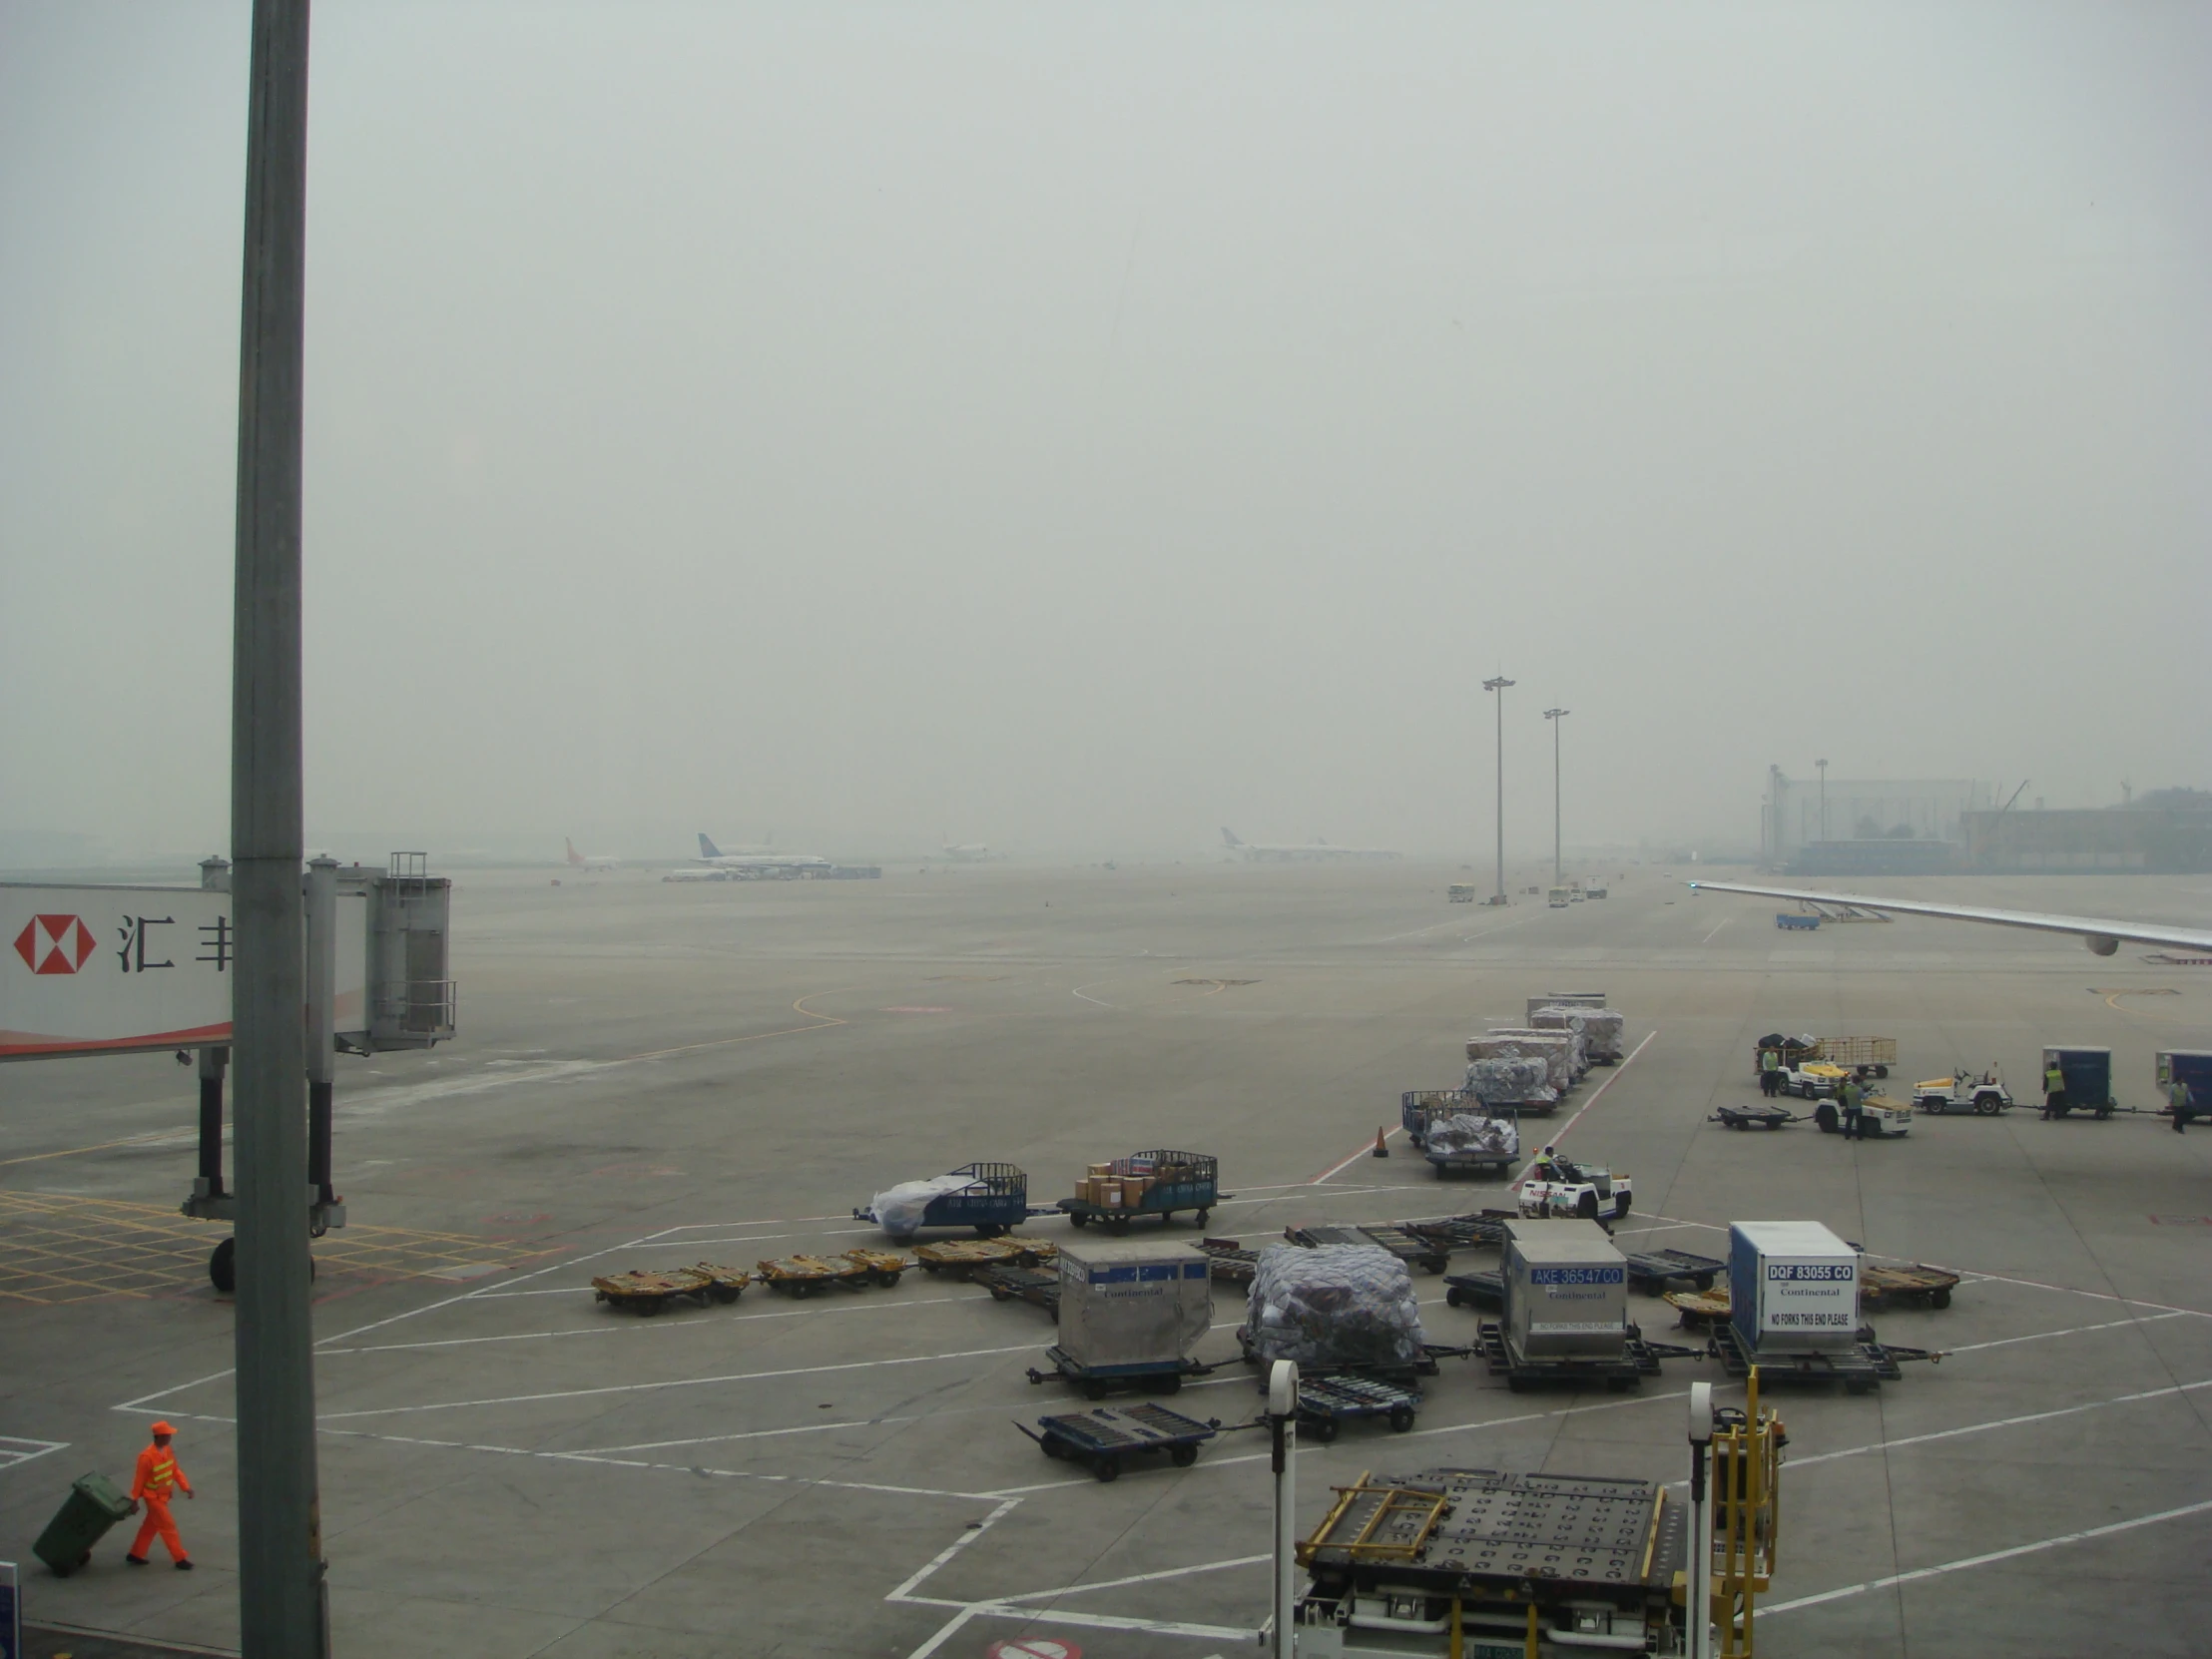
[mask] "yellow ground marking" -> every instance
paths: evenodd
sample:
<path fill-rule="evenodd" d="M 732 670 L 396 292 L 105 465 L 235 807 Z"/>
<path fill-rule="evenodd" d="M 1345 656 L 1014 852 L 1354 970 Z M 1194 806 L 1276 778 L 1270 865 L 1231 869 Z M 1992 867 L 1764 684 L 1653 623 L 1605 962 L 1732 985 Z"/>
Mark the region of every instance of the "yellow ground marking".
<path fill-rule="evenodd" d="M 2159 1018 L 2171 1017 L 2151 1010 L 2122 1008 L 2117 999 L 2128 996 L 2178 996 L 2181 992 L 2172 988 L 2143 988 L 2131 987 L 2113 988 L 2089 987 L 2090 993 L 2099 995 L 2107 1006 L 2119 1011 Z"/>
<path fill-rule="evenodd" d="M 173 1138 L 183 1132 L 176 1129 L 149 1132 L 108 1142 L 1 1160 L 0 1168 L 32 1162 L 60 1158 Z"/>
<path fill-rule="evenodd" d="M 0 1301 L 53 1305 L 117 1296 L 143 1298 L 207 1284 L 208 1255 L 230 1224 L 192 1220 L 162 1207 L 62 1194 L 0 1192 Z M 313 1253 L 322 1272 L 361 1273 L 400 1277 L 429 1277 L 454 1270 L 512 1266 L 539 1253 L 470 1236 L 380 1227 L 351 1227 L 314 1241 Z"/>
<path fill-rule="evenodd" d="M 680 1046 L 627 1056 L 626 1061 L 638 1061 L 703 1051 L 786 1035 L 824 1029 L 848 1023 L 845 1019 L 819 1013 L 804 1007 L 804 1002 L 823 995 L 837 994 L 853 987 L 841 987 L 834 990 L 808 993 L 794 1001 L 791 1006 L 797 1012 L 813 1020 L 814 1024 Z"/>

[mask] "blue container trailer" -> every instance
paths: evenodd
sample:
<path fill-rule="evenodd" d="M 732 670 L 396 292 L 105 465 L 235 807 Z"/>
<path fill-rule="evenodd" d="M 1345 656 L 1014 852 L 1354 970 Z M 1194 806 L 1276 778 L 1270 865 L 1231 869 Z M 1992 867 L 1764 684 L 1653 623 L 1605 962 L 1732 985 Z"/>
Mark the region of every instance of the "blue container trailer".
<path fill-rule="evenodd" d="M 2114 1107 L 2111 1088 L 2111 1052 L 2109 1048 L 2046 1044 L 2042 1052 L 2042 1066 L 2046 1073 L 2054 1063 L 2061 1071 L 2065 1084 L 2064 1096 L 2055 1109 L 2061 1117 L 2074 1110 L 2090 1111 L 2099 1119 L 2110 1118 Z"/>

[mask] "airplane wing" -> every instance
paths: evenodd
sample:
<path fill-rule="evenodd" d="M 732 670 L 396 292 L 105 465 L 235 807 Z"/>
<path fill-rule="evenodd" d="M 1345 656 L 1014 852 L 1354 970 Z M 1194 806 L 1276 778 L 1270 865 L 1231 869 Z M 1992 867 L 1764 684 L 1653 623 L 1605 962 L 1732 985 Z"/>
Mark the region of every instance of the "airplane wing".
<path fill-rule="evenodd" d="M 2111 956 L 2121 940 L 2179 951 L 2212 953 L 2212 929 L 2168 926 L 2062 914 L 1929 903 L 1837 892 L 1790 889 L 1693 880 L 1687 884 L 1693 889 L 1746 894 L 1791 900 L 1853 905 L 1868 909 L 2079 935 L 2094 954 Z"/>

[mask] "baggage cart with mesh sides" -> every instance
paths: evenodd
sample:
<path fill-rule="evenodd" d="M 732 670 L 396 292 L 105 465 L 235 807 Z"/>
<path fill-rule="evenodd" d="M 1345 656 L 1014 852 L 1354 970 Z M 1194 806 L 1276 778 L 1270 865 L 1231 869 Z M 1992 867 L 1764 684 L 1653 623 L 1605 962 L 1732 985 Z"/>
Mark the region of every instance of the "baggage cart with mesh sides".
<path fill-rule="evenodd" d="M 1111 1162 L 1109 1179 L 1122 1183 L 1123 1202 L 1103 1205 L 1077 1196 L 1059 1200 L 1057 1206 L 1078 1229 L 1095 1222 L 1117 1232 L 1125 1230 L 1139 1217 L 1157 1217 L 1166 1225 L 1177 1212 L 1194 1211 L 1196 1224 L 1202 1228 L 1208 1223 L 1211 1207 L 1231 1196 L 1218 1190 L 1218 1160 L 1209 1155 L 1163 1149 L 1139 1152 Z M 1142 1186 L 1133 1204 L 1126 1200 L 1132 1182 Z"/>
<path fill-rule="evenodd" d="M 1160 1404 L 1150 1402 L 1118 1407 L 1098 1407 L 1084 1412 L 1042 1416 L 1035 1430 L 1020 1422 L 1015 1425 L 1036 1442 L 1048 1457 L 1072 1461 L 1089 1468 L 1099 1481 L 1108 1482 L 1118 1478 L 1126 1458 L 1143 1453 L 1164 1452 L 1177 1468 L 1195 1464 L 1201 1447 L 1223 1430 L 1218 1419 L 1197 1419 Z"/>
<path fill-rule="evenodd" d="M 969 1178 L 966 1185 L 931 1197 L 913 1230 L 971 1228 L 979 1238 L 989 1239 L 1013 1230 L 1032 1217 L 1058 1213 L 1052 1208 L 1033 1209 L 1027 1202 L 1027 1173 L 1011 1163 L 977 1161 L 949 1172 L 949 1176 Z M 881 1224 L 871 1207 L 855 1207 L 853 1218 Z M 912 1232 L 896 1236 L 903 1242 Z"/>

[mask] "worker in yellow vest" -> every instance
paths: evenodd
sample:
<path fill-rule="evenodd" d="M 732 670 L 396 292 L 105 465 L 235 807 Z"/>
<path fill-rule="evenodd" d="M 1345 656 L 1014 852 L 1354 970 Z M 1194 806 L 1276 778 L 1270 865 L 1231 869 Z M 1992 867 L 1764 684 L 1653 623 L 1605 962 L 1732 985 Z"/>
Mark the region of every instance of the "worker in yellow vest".
<path fill-rule="evenodd" d="M 2066 1082 L 2063 1071 L 2059 1064 L 2054 1060 L 2046 1068 L 2043 1077 L 2045 1100 L 2042 1117 L 2047 1119 L 2055 1115 L 2062 1115 L 2066 1105 Z"/>
<path fill-rule="evenodd" d="M 194 1563 L 187 1555 L 169 1506 L 172 1487 L 181 1487 L 189 1499 L 195 1495 L 171 1448 L 175 1427 L 165 1420 L 152 1424 L 152 1444 L 139 1452 L 131 1494 L 135 1505 L 143 1503 L 145 1516 L 126 1561 L 131 1565 L 149 1565 L 148 1546 L 158 1532 L 177 1570 L 193 1570 Z"/>

